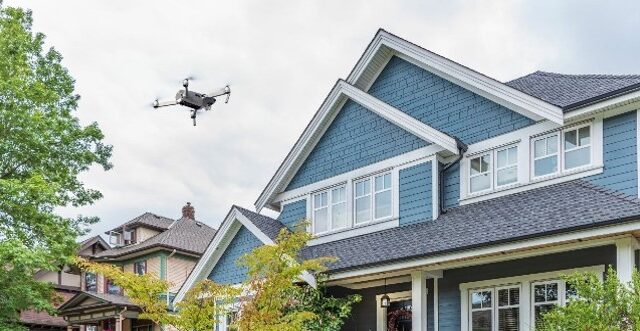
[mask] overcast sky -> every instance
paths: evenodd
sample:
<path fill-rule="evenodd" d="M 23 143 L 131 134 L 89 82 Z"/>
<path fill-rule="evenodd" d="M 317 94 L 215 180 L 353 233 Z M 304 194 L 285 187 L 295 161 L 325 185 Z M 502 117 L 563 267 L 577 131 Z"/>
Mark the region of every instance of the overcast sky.
<path fill-rule="evenodd" d="M 410 41 L 502 81 L 509 80 L 536 70 L 570 73 L 640 73 L 640 1 L 454 1 L 373 1 L 369 0 L 273 1 L 59 0 L 5 0 L 5 5 L 17 5 L 34 10 L 34 30 L 46 33 L 48 45 L 54 46 L 64 55 L 64 64 L 77 80 L 76 89 L 82 97 L 77 114 L 84 123 L 97 121 L 106 135 L 106 142 L 114 146 L 112 171 L 95 169 L 82 176 L 87 185 L 100 190 L 105 197 L 94 205 L 65 213 L 100 216 L 101 222 L 93 228 L 92 234 L 101 233 L 146 211 L 177 219 L 186 200 L 196 207 L 196 218 L 214 227 L 218 226 L 233 203 L 250 208 L 337 79 L 346 77 L 376 32 L 381 27 Z M 186 75 L 196 76 L 190 88 L 202 92 L 231 84 L 232 94 L 229 104 L 216 104 L 212 111 L 198 118 L 198 127 L 192 127 L 187 110 L 179 108 L 154 111 L 150 106 L 155 96 L 172 98 Z"/>

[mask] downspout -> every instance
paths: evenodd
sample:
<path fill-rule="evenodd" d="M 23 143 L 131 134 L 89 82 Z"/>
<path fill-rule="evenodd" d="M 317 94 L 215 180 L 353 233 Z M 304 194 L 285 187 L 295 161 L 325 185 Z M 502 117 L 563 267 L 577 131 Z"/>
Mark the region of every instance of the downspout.
<path fill-rule="evenodd" d="M 456 141 L 458 152 L 458 157 L 452 162 L 447 164 L 439 170 L 439 215 L 444 215 L 447 211 L 445 207 L 444 196 L 444 175 L 447 170 L 460 162 L 468 148 L 467 145 L 457 138 L 454 137 Z"/>

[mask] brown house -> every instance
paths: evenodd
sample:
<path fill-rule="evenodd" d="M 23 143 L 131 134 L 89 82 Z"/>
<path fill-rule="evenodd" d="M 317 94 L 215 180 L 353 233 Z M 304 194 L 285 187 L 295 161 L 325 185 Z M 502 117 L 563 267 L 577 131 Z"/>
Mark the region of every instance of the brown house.
<path fill-rule="evenodd" d="M 194 209 L 188 202 L 182 209 L 182 217 L 175 220 L 147 212 L 107 232 L 112 248 L 99 252 L 90 258 L 94 261 L 118 265 L 125 271 L 141 274 L 151 273 L 169 282 L 171 286 L 166 296 L 169 301 L 175 296 L 215 234 L 216 230 L 196 220 Z M 84 272 L 81 276 L 81 290 L 59 308 L 60 313 L 65 319 L 70 327 L 88 331 L 125 331 L 160 330 L 159 326 L 155 325 L 149 321 L 138 319 L 140 309 L 129 300 L 120 288 L 101 275 Z"/>

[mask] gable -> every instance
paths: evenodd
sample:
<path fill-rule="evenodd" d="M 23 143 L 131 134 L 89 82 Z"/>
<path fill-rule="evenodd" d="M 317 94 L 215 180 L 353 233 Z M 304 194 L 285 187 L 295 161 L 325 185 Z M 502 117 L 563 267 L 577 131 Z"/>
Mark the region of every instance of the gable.
<path fill-rule="evenodd" d="M 333 121 L 308 156 L 290 182 L 286 190 L 294 189 L 392 157 L 429 145 L 430 144 L 410 133 L 365 108 L 352 100 L 348 100 L 336 116 Z"/>
<path fill-rule="evenodd" d="M 471 144 L 533 124 L 535 121 L 423 69 L 394 55 L 369 89 L 368 93 L 442 132 L 461 139 L 465 144 Z"/>
<path fill-rule="evenodd" d="M 237 284 L 243 282 L 247 275 L 247 271 L 245 267 L 238 265 L 238 261 L 243 255 L 252 251 L 253 249 L 263 245 L 263 243 L 248 229 L 244 226 L 242 226 L 231 241 L 207 278 L 221 284 Z"/>
<path fill-rule="evenodd" d="M 306 199 L 305 199 L 283 205 L 282 210 L 280 214 L 277 219 L 281 223 L 291 230 L 293 230 L 298 223 L 306 218 L 307 215 L 306 210 Z"/>

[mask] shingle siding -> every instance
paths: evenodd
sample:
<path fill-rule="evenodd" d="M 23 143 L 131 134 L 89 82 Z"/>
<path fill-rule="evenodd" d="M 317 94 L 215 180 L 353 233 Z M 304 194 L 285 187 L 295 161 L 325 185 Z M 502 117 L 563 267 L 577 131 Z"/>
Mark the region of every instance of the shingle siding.
<path fill-rule="evenodd" d="M 282 211 L 277 219 L 283 224 L 290 229 L 292 229 L 302 220 L 306 219 L 306 199 L 287 204 L 283 206 Z"/>
<path fill-rule="evenodd" d="M 387 159 L 428 145 L 429 144 L 349 99 L 345 104 L 291 181 L 286 190 L 290 190 L 300 187 Z"/>
<path fill-rule="evenodd" d="M 262 242 L 249 231 L 246 227 L 242 226 L 214 267 L 208 278 L 220 284 L 238 284 L 245 280 L 247 273 L 246 268 L 238 265 L 237 260 L 245 254 L 262 245 Z"/>
<path fill-rule="evenodd" d="M 468 145 L 533 124 L 534 121 L 470 91 L 397 57 L 393 57 L 371 87 L 369 93 L 381 100 L 401 110 L 436 129 L 458 138 Z"/>
<path fill-rule="evenodd" d="M 637 133 L 637 113 L 633 111 L 613 117 L 605 119 L 603 123 L 604 155 L 604 170 L 602 174 L 592 176 L 588 178 L 592 183 L 625 193 L 631 196 L 638 197 Z"/>
<path fill-rule="evenodd" d="M 504 262 L 450 270 L 445 270 L 443 276 L 439 281 L 439 326 L 441 331 L 459 331 L 461 319 L 460 284 L 461 283 L 532 274 L 597 265 L 615 265 L 616 257 L 616 246 L 605 246 L 569 252 Z"/>
<path fill-rule="evenodd" d="M 411 167 L 399 170 L 399 222 L 401 226 L 413 224 L 423 221 L 432 219 L 432 169 L 431 162 L 426 162 Z"/>

